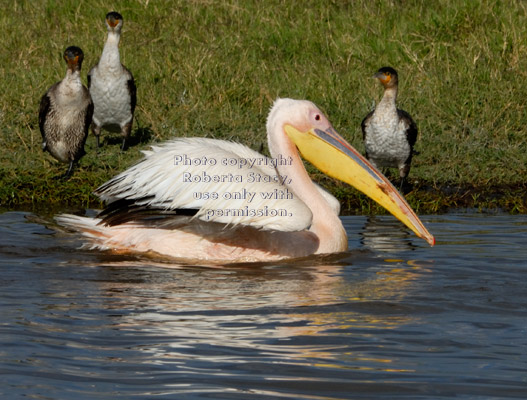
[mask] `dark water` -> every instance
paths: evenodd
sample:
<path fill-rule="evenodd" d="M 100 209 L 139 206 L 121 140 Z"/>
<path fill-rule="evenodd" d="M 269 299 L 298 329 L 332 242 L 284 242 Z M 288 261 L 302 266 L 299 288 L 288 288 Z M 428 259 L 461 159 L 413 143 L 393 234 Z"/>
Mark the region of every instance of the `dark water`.
<path fill-rule="evenodd" d="M 478 399 L 527 399 L 527 216 L 456 214 L 423 218 L 439 243 L 433 248 L 409 234 L 390 218 L 344 217 L 352 251 L 321 264 L 305 263 L 219 269 L 161 264 L 145 259 L 78 250 L 79 239 L 50 229 L 34 213 L 8 212 L 0 215 L 0 398 L 13 399 L 298 399 L 429 399 L 447 398 Z"/>

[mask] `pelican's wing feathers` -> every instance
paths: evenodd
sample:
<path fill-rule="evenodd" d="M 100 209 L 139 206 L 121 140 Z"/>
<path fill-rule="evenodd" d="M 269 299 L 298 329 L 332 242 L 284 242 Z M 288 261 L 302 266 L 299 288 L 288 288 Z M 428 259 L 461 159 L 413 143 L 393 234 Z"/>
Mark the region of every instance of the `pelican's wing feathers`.
<path fill-rule="evenodd" d="M 146 158 L 101 186 L 95 192 L 102 200 L 108 202 L 108 207 L 115 215 L 116 209 L 115 205 L 126 204 L 127 208 L 141 209 L 143 213 L 150 211 L 162 214 L 191 215 L 204 221 L 217 222 L 232 225 L 240 224 L 268 230 L 297 231 L 308 228 L 311 224 L 312 214 L 308 207 L 291 191 L 284 185 L 290 177 L 278 175 L 274 162 L 292 162 L 288 159 L 270 159 L 241 144 L 227 141 L 205 138 L 178 138 L 144 152 Z"/>

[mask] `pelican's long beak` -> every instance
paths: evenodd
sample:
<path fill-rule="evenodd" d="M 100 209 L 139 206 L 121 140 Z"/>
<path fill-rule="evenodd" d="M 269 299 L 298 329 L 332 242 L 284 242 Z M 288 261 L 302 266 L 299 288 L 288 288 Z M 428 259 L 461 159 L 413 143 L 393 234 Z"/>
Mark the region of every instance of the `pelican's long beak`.
<path fill-rule="evenodd" d="M 428 231 L 406 201 L 390 182 L 331 127 L 324 131 L 316 128 L 303 133 L 287 123 L 284 128 L 286 133 L 295 144 L 304 158 L 309 161 L 324 173 L 351 185 L 377 202 L 401 221 L 419 237 L 427 241 L 432 247 L 435 243 L 435 239 Z"/>

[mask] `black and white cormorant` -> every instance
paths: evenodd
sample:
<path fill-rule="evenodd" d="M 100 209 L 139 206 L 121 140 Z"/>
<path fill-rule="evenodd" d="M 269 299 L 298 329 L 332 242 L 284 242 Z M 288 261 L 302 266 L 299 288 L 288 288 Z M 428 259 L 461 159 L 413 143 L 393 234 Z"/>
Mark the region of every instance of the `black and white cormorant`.
<path fill-rule="evenodd" d="M 410 170 L 412 157 L 415 152 L 413 148 L 416 141 L 418 132 L 417 125 L 406 111 L 397 108 L 396 101 L 398 90 L 398 75 L 395 69 L 388 67 L 382 67 L 373 77 L 379 79 L 385 90 L 382 99 L 373 111 L 364 118 L 361 124 L 366 152 L 366 156 L 371 163 L 378 168 L 397 168 L 401 179 L 400 186 L 401 192 Z"/>
<path fill-rule="evenodd" d="M 97 141 L 97 147 L 99 147 L 99 136 L 103 128 L 112 132 L 119 132 L 123 136 L 122 149 L 126 149 L 127 141 L 131 133 L 134 113 L 136 104 L 136 87 L 132 74 L 120 61 L 119 47 L 120 35 L 123 24 L 123 17 L 118 13 L 114 11 L 106 14 L 106 23 L 108 32 L 106 42 L 101 56 L 97 64 L 88 73 L 88 85 L 95 107 L 93 118 L 92 129 Z"/>

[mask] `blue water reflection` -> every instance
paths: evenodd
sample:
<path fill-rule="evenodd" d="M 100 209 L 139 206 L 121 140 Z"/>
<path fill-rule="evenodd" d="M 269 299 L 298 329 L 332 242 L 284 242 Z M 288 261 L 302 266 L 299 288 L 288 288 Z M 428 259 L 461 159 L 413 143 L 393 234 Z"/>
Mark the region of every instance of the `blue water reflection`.
<path fill-rule="evenodd" d="M 343 217 L 352 249 L 348 253 L 315 262 L 221 268 L 174 265 L 142 257 L 115 255 L 80 248 L 80 238 L 52 227 L 49 218 L 29 213 L 9 212 L 0 215 L 0 394 L 3 398 L 82 399 L 113 398 L 294 399 L 495 398 L 524 398 L 527 391 L 527 295 L 523 278 L 527 272 L 527 216 L 460 214 L 424 217 L 425 223 L 436 236 L 437 245 L 431 248 L 389 217 Z"/>

